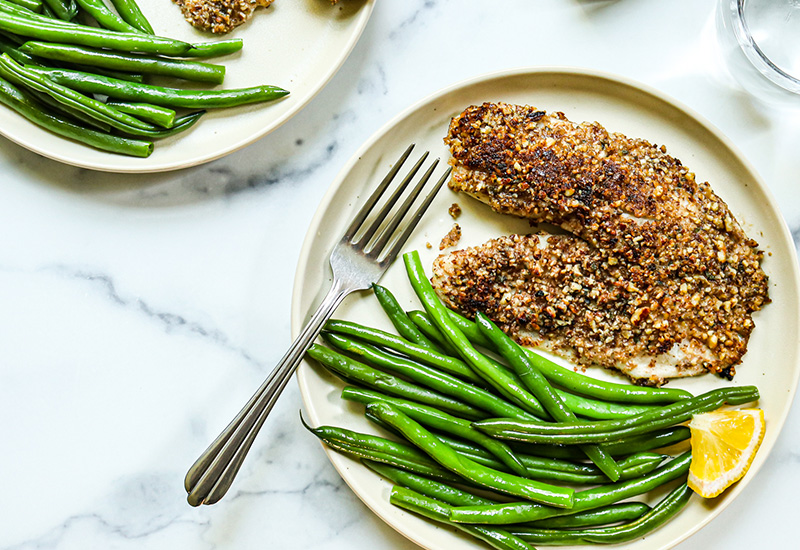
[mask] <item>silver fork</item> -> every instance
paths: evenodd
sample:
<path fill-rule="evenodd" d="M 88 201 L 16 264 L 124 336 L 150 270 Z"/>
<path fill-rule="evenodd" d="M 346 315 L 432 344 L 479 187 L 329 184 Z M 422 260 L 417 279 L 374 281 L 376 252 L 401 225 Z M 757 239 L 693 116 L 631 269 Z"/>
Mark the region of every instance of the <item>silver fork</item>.
<path fill-rule="evenodd" d="M 379 280 L 400 251 L 449 174 L 449 168 L 425 198 L 396 238 L 392 239 L 439 162 L 435 160 L 391 218 L 387 220 L 389 213 L 427 159 L 428 152 L 424 153 L 366 228 L 359 234 L 360 230 L 412 151 L 413 143 L 403 154 L 356 215 L 340 241 L 335 246 L 330 257 L 333 279 L 331 288 L 288 351 L 246 405 L 189 469 L 184 481 L 189 504 L 193 506 L 217 503 L 228 490 L 257 434 L 303 356 L 328 319 L 346 296 L 354 291 L 367 289 Z"/>

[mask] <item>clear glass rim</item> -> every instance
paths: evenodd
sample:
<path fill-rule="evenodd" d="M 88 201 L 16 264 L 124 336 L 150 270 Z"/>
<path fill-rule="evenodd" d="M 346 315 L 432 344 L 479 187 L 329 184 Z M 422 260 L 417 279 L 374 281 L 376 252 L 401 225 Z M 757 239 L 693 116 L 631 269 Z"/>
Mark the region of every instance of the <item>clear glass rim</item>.
<path fill-rule="evenodd" d="M 741 48 L 747 57 L 760 73 L 779 86 L 794 93 L 800 93 L 800 79 L 796 78 L 779 67 L 766 55 L 753 38 L 747 23 L 744 12 L 747 0 L 731 0 L 730 5 L 732 13 L 732 20 L 734 33 Z"/>

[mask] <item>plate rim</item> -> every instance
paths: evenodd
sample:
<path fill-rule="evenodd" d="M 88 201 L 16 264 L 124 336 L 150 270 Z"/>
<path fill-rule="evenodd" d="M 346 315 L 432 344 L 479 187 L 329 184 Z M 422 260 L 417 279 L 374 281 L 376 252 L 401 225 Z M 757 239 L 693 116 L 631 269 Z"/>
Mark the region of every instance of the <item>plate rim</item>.
<path fill-rule="evenodd" d="M 333 198 L 354 166 L 367 151 L 397 125 L 418 110 L 457 90 L 499 79 L 529 75 L 552 74 L 598 78 L 642 92 L 683 112 L 715 137 L 724 146 L 731 151 L 756 183 L 764 195 L 771 210 L 778 213 L 781 239 L 789 244 L 791 276 L 795 289 L 800 290 L 800 267 L 795 246 L 787 223 L 771 190 L 755 167 L 730 138 L 711 122 L 689 106 L 654 87 L 631 78 L 607 71 L 566 65 L 520 67 L 491 71 L 460 80 L 423 97 L 402 110 L 373 133 L 355 152 L 336 175 L 319 203 L 310 223 L 300 250 L 293 283 L 290 314 L 291 339 L 295 339 L 301 328 L 301 322 L 307 312 L 300 310 L 300 293 L 309 258 L 309 251 L 316 237 L 317 230 Z M 777 420 L 781 429 L 773 442 L 761 451 L 766 453 L 763 460 L 753 465 L 748 472 L 747 483 L 738 483 L 729 490 L 730 496 L 715 511 L 660 549 L 665 550 L 672 548 L 683 542 L 708 524 L 733 502 L 765 464 L 781 434 L 796 395 L 800 373 L 800 354 L 798 354 L 786 403 Z M 345 472 L 355 462 L 350 458 L 321 445 L 328 459 L 341 477 L 358 499 L 382 521 L 404 537 L 416 544 L 421 544 L 392 523 L 357 492 L 352 487 Z M 319 423 L 319 418 L 307 395 L 306 377 L 312 369 L 298 368 L 296 377 L 302 401 L 312 423 Z M 800 307 L 795 314 L 800 325 Z"/>
<path fill-rule="evenodd" d="M 298 100 L 294 107 L 272 122 L 264 126 L 261 130 L 231 144 L 227 144 L 225 148 L 211 154 L 186 160 L 175 160 L 159 164 L 139 167 L 133 166 L 115 166 L 109 156 L 109 162 L 89 162 L 45 149 L 22 137 L 16 135 L 5 127 L 0 126 L 0 135 L 25 149 L 48 159 L 78 168 L 110 173 L 127 174 L 144 174 L 170 172 L 202 165 L 224 157 L 255 143 L 282 126 L 301 111 L 322 91 L 341 68 L 349 57 L 367 25 L 374 9 L 376 0 L 363 0 L 363 4 L 356 19 L 355 28 L 336 60 L 314 87 Z M 73 141 L 66 137 L 56 136 L 60 139 L 82 147 L 90 147 Z M 18 123 L 35 124 L 16 113 Z M 148 158 L 137 159 L 147 163 Z M 12 129 L 18 124 L 11 124 Z"/>

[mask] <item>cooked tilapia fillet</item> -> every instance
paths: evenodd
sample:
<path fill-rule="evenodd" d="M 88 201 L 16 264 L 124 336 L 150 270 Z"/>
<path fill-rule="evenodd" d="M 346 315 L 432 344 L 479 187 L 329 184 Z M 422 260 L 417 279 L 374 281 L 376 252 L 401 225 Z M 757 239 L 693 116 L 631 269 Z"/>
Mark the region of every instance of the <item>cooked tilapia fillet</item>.
<path fill-rule="evenodd" d="M 629 270 L 623 264 L 607 265 L 609 260 L 582 240 L 570 235 L 539 235 L 502 236 L 483 245 L 440 256 L 434 263 L 432 284 L 448 305 L 470 316 L 479 311 L 486 313 L 523 345 L 540 346 L 583 364 L 617 368 L 635 380 L 658 385 L 668 378 L 697 375 L 713 365 L 729 364 L 719 356 L 723 349 L 718 345 L 711 347 L 707 338 L 688 338 L 694 318 L 691 296 L 678 294 L 671 296 L 664 290 L 659 306 L 651 311 L 638 288 L 623 283 L 630 278 Z M 669 316 L 680 312 L 688 312 L 686 318 Z"/>
<path fill-rule="evenodd" d="M 434 284 L 445 301 L 467 314 L 485 310 L 518 339 L 537 342 L 583 362 L 618 368 L 636 380 L 657 384 L 668 378 L 692 375 L 708 370 L 731 378 L 746 349 L 753 326 L 751 314 L 768 302 L 767 278 L 760 266 L 762 255 L 755 242 L 747 237 L 723 201 L 662 147 L 607 131 L 597 123 L 572 123 L 561 113 L 549 114 L 530 107 L 502 104 L 472 106 L 452 121 L 446 140 L 453 154 L 451 189 L 466 192 L 500 212 L 558 225 L 572 235 L 543 237 L 509 237 L 438 259 L 434 267 Z"/>

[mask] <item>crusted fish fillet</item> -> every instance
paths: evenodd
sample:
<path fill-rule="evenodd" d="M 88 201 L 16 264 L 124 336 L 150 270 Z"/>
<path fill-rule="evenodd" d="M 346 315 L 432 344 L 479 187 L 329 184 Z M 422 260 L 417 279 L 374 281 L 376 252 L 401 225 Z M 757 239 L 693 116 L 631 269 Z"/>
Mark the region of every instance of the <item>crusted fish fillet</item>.
<path fill-rule="evenodd" d="M 453 155 L 450 188 L 470 194 L 500 212 L 554 224 L 568 231 L 568 235 L 508 237 L 439 258 L 434 265 L 434 284 L 441 296 L 452 306 L 469 315 L 481 309 L 497 319 L 510 334 L 527 343 L 544 345 L 586 364 L 618 368 L 639 382 L 659 384 L 668 378 L 694 375 L 707 370 L 731 378 L 746 349 L 753 326 L 752 313 L 768 302 L 767 278 L 760 266 L 762 255 L 756 242 L 747 237 L 723 201 L 662 147 L 605 130 L 599 123 L 572 123 L 561 113 L 547 113 L 528 106 L 485 104 L 468 108 L 452 121 L 446 140 Z"/>

